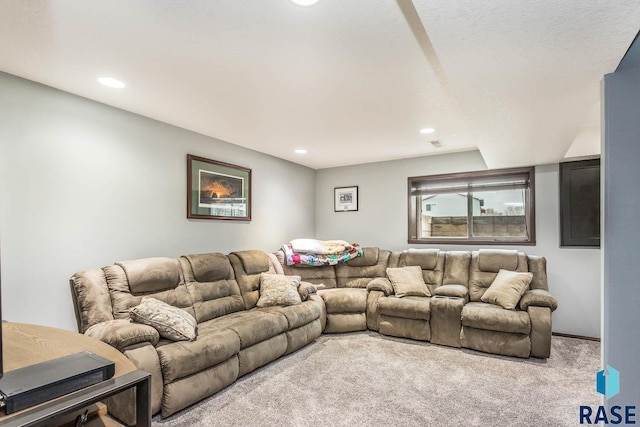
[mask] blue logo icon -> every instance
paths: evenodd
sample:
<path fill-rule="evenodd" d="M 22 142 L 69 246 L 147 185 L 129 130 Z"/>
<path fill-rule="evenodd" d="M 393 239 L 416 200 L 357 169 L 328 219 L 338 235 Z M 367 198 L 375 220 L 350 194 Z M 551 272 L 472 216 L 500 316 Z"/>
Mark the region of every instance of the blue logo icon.
<path fill-rule="evenodd" d="M 596 391 L 601 394 L 605 396 L 608 400 L 613 397 L 619 393 L 620 389 L 620 375 L 618 371 L 607 364 L 606 370 L 609 372 L 606 374 L 604 369 L 596 373 Z"/>

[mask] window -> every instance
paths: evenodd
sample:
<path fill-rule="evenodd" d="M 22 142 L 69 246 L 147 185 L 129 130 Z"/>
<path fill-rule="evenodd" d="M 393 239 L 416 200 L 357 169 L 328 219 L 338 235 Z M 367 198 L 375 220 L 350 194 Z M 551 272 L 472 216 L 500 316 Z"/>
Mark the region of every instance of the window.
<path fill-rule="evenodd" d="M 534 190 L 535 168 L 531 167 L 453 174 L 413 177 L 408 178 L 409 202 L 409 243 L 496 244 L 535 244 L 535 223 Z"/>

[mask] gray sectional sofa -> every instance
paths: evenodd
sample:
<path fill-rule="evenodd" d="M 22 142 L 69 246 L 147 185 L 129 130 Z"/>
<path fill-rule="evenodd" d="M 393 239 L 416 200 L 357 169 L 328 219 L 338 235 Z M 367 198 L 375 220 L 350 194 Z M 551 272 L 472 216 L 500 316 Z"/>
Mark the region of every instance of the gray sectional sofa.
<path fill-rule="evenodd" d="M 70 280 L 79 331 L 108 343 L 123 352 L 134 364 L 152 374 L 152 411 L 166 417 L 232 384 L 237 378 L 308 344 L 322 334 L 372 330 L 388 335 L 518 357 L 550 357 L 551 315 L 558 303 L 548 290 L 545 259 L 515 251 L 496 250 L 464 251 L 416 250 L 394 252 L 378 248 L 364 248 L 364 255 L 343 264 L 323 267 L 287 266 L 281 251 L 270 254 L 254 250 L 234 252 L 228 255 L 216 253 L 186 255 L 179 258 L 152 258 L 121 262 L 106 267 L 75 273 Z M 163 339 L 153 326 L 130 321 L 130 311 L 140 304 L 143 297 L 151 297 L 190 314 L 197 323 L 197 336 L 193 341 Z M 530 273 L 531 282 L 512 310 L 483 301 L 483 296 L 502 270 Z M 262 273 L 296 280 L 299 302 L 292 305 L 259 307 Z M 430 296 L 397 296 L 386 270 L 418 266 Z M 133 407 L 115 404 L 120 413 L 115 415 L 128 423 L 133 419 Z"/>

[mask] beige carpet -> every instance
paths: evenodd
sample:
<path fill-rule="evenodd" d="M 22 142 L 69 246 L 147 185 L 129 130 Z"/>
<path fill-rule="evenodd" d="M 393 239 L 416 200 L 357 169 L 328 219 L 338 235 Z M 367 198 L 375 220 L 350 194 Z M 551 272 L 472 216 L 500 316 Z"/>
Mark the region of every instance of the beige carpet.
<path fill-rule="evenodd" d="M 553 336 L 551 358 L 545 360 L 512 358 L 388 337 L 372 332 L 334 335 L 324 335 L 308 346 L 243 377 L 223 391 L 167 419 L 154 416 L 153 427 L 222 426 L 555 426 L 579 426 L 579 405 L 601 405 L 601 399 L 595 391 L 595 374 L 600 368 L 600 342 Z"/>

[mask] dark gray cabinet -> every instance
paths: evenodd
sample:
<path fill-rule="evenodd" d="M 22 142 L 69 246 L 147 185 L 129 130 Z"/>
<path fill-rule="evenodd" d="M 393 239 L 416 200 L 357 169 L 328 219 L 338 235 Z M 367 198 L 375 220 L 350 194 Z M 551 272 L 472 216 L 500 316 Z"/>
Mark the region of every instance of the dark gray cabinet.
<path fill-rule="evenodd" d="M 600 247 L 600 159 L 560 163 L 560 219 L 561 247 Z"/>

